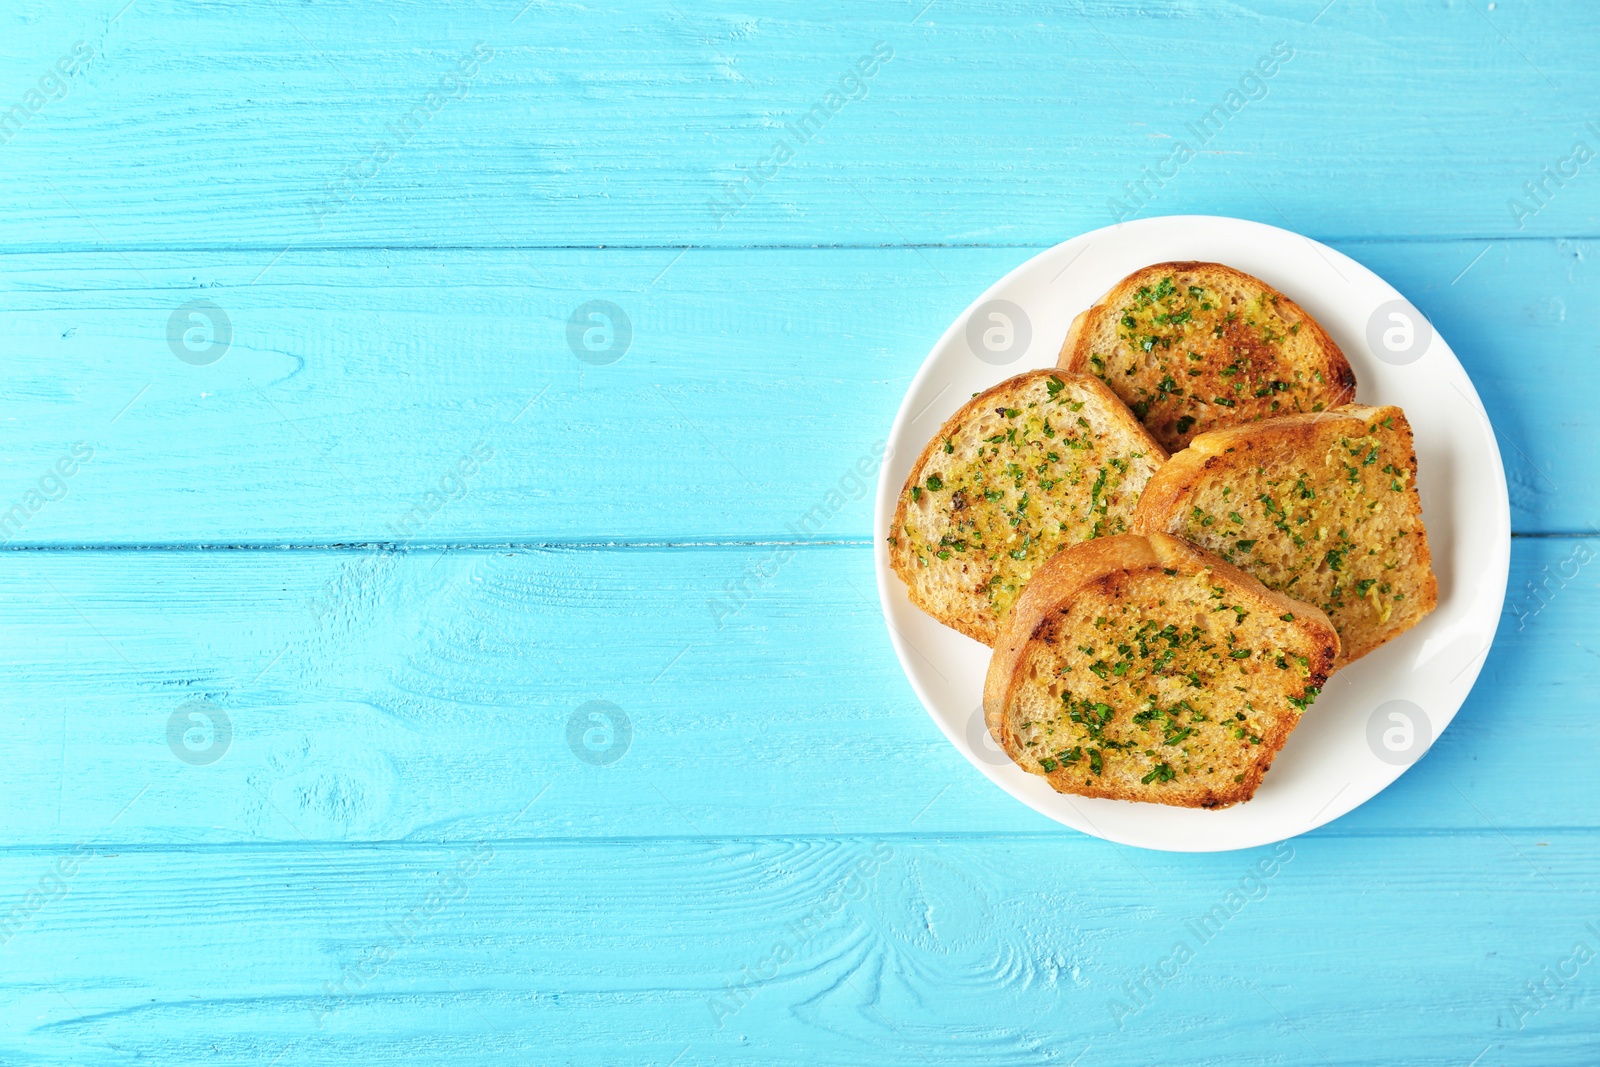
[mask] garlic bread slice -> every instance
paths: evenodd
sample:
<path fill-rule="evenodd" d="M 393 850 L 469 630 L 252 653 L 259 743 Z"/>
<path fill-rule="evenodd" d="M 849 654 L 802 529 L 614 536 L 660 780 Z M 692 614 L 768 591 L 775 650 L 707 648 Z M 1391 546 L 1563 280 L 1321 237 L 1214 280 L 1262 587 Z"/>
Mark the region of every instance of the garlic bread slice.
<path fill-rule="evenodd" d="M 1317 605 L 1331 618 L 1342 639 L 1341 668 L 1416 625 L 1437 603 L 1438 595 L 1416 482 L 1417 467 L 1411 428 L 1401 408 L 1345 405 L 1317 415 L 1292 416 L 1200 435 L 1150 482 L 1136 512 L 1134 528 L 1143 533 L 1163 532 L 1187 538 L 1249 571 L 1268 587 Z"/>
<path fill-rule="evenodd" d="M 1295 302 L 1249 274 L 1218 263 L 1169 262 L 1148 266 L 1126 277 L 1072 323 L 1057 362 L 1060 369 L 1099 376 L 1129 405 L 1157 440 L 1172 453 L 1183 448 L 1199 433 L 1279 415 L 1318 411 L 1355 399 L 1355 377 L 1344 354 L 1320 325 Z"/>
<path fill-rule="evenodd" d="M 1167 456 L 1115 395 L 1093 377 L 1042 370 L 1023 373 L 977 395 L 947 420 L 918 457 L 903 488 L 888 539 L 890 562 L 917 606 L 941 622 L 985 644 L 993 644 L 996 631 L 1035 568 L 1062 546 L 1126 529 L 1141 489 Z"/>
<path fill-rule="evenodd" d="M 1024 770 L 1041 776 L 1061 793 L 1212 809 L 1248 800 L 1333 667 L 1339 637 L 1322 611 L 1274 592 L 1223 559 L 1178 539 L 1161 534 L 1108 537 L 1066 548 L 1041 566 L 1001 630 L 986 678 L 984 701 L 986 723 L 997 744 Z"/>

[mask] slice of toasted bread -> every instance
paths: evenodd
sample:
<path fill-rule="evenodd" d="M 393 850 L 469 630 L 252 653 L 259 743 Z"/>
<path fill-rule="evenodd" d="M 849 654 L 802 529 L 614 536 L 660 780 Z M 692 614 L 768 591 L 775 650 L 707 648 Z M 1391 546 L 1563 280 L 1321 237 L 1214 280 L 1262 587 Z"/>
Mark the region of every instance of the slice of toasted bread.
<path fill-rule="evenodd" d="M 1332 668 L 1339 637 L 1322 611 L 1272 591 L 1234 566 L 1182 540 L 1159 534 L 1111 536 L 1067 548 L 1040 567 L 1002 629 L 985 681 L 984 706 L 989 733 L 1020 767 L 1045 778 L 1058 792 L 1214 809 L 1248 800 Z"/>
<path fill-rule="evenodd" d="M 1099 376 L 1132 408 L 1159 442 L 1170 451 L 1182 449 L 1199 433 L 1282 414 L 1319 411 L 1355 399 L 1355 377 L 1342 351 L 1317 322 L 1296 303 L 1253 276 L 1219 263 L 1169 262 L 1148 266 L 1126 277 L 1072 323 L 1057 362 L 1060 369 Z"/>
<path fill-rule="evenodd" d="M 1416 483 L 1416 462 L 1411 428 L 1400 408 L 1345 405 L 1317 415 L 1292 416 L 1200 435 L 1150 481 L 1137 509 L 1134 527 L 1143 533 L 1163 532 L 1185 537 L 1245 568 L 1269 587 L 1321 606 L 1340 631 L 1342 651 L 1338 667 L 1350 663 L 1415 625 L 1437 605 L 1437 591 Z"/>
<path fill-rule="evenodd" d="M 1141 489 L 1167 456 L 1111 391 L 1092 377 L 1042 370 L 1020 374 L 976 396 L 948 419 L 920 454 L 903 488 L 888 539 L 891 565 L 907 586 L 912 602 L 939 621 L 991 646 L 997 629 L 1034 569 L 1063 545 L 1126 529 Z"/>

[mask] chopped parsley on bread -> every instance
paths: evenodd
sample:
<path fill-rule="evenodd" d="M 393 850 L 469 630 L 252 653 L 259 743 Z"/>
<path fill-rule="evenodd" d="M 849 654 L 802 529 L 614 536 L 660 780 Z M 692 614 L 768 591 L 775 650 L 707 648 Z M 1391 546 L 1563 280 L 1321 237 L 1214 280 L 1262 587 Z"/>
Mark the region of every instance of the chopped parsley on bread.
<path fill-rule="evenodd" d="M 1340 632 L 1343 650 L 1337 666 L 1348 664 L 1416 625 L 1437 604 L 1437 591 L 1416 482 L 1417 467 L 1410 425 L 1400 408 L 1345 405 L 1317 415 L 1293 416 L 1201 435 L 1151 479 L 1138 506 L 1133 527 L 1143 533 L 1163 532 L 1187 538 L 1249 571 L 1271 588 L 1310 602 L 1324 610 Z"/>
<path fill-rule="evenodd" d="M 917 459 L 902 490 L 888 539 L 890 563 L 908 588 L 911 601 L 939 621 L 985 644 L 993 645 L 999 627 L 1036 568 L 1063 546 L 1127 530 L 1139 493 L 1167 455 L 1103 383 L 1089 376 L 1043 370 L 1022 373 L 974 397 L 945 422 Z"/>
<path fill-rule="evenodd" d="M 1041 565 L 1000 630 L 985 682 L 984 711 L 990 734 L 1023 770 L 1042 776 L 1061 793 L 1204 808 L 1222 807 L 1250 799 L 1306 707 L 1315 699 L 1338 654 L 1339 636 L 1323 611 L 1268 589 L 1260 582 L 1219 557 L 1169 535 L 1115 535 L 1067 547 Z"/>
<path fill-rule="evenodd" d="M 1199 433 L 1279 415 L 1320 411 L 1355 399 L 1355 377 L 1344 354 L 1318 323 L 1295 302 L 1253 276 L 1218 263 L 1169 262 L 1148 266 L 1126 277 L 1072 323 L 1057 362 L 1061 370 L 1096 375 L 1129 405 L 1163 448 L 1176 452 Z"/>

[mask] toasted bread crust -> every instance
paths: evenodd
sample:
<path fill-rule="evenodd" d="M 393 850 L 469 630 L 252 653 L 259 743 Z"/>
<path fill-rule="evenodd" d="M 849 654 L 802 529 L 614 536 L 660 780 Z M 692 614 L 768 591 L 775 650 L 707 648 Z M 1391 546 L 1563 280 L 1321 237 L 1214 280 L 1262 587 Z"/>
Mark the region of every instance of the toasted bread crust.
<path fill-rule="evenodd" d="M 1154 264 L 1124 277 L 1093 306 L 1073 319 L 1057 361 L 1060 370 L 1100 375 L 1140 416 L 1152 433 L 1170 452 L 1182 450 L 1198 433 L 1293 412 L 1314 411 L 1354 400 L 1356 382 L 1347 358 L 1321 325 L 1294 301 L 1253 276 L 1223 264 L 1185 261 Z M 1163 305 L 1140 301 L 1169 277 L 1174 283 L 1166 306 L 1176 309 L 1192 284 L 1214 293 L 1249 294 L 1261 303 L 1261 314 L 1284 330 L 1248 324 L 1248 318 L 1220 320 L 1227 306 L 1188 301 L 1182 325 L 1142 323 L 1159 347 L 1140 349 L 1120 334 L 1119 324 L 1126 312 L 1159 311 Z M 1214 323 L 1216 334 L 1195 328 L 1204 321 Z"/>
<path fill-rule="evenodd" d="M 1272 591 L 1235 566 L 1180 539 L 1157 533 L 1147 536 L 1132 534 L 1102 538 L 1063 549 L 1036 571 L 1026 591 L 1000 629 L 984 685 L 984 717 L 992 738 L 1024 769 L 1044 776 L 1057 791 L 1087 796 L 1137 800 L 1192 807 L 1217 808 L 1250 799 L 1299 718 L 1297 714 L 1283 713 L 1261 717 L 1260 743 L 1251 745 L 1248 756 L 1225 768 L 1238 774 L 1214 774 L 1142 785 L 1061 767 L 1053 770 L 1037 766 L 1036 754 L 1027 753 L 1014 720 L 1020 690 L 1031 683 L 1030 666 L 1041 652 L 1082 639 L 1080 634 L 1059 632 L 1075 603 L 1085 596 L 1112 603 L 1126 594 L 1140 576 L 1175 575 L 1185 582 L 1202 573 L 1248 614 L 1259 614 L 1271 634 L 1299 647 L 1309 663 L 1298 683 L 1301 697 L 1314 696 L 1331 671 L 1340 640 L 1329 618 L 1317 608 Z M 1220 687 L 1215 695 L 1221 708 L 1243 699 Z"/>
<path fill-rule="evenodd" d="M 918 564 L 908 527 L 909 510 L 914 504 L 911 490 L 925 482 L 930 464 L 943 455 L 944 442 L 959 439 L 964 430 L 1006 398 L 1044 388 L 1044 383 L 1052 379 L 1089 400 L 1082 413 L 1094 417 L 1101 432 L 1115 437 L 1126 449 L 1144 454 L 1149 459 L 1123 510 L 1130 519 L 1137 490 L 1142 487 L 1149 474 L 1167 459 L 1167 454 L 1105 384 L 1092 376 L 1067 374 L 1058 370 L 1046 369 L 1019 374 L 979 393 L 948 418 L 920 452 L 901 491 L 891 527 L 890 565 L 907 587 L 908 597 L 917 607 L 940 622 L 983 644 L 992 645 L 997 631 L 998 615 L 975 602 L 955 606 L 923 582 L 928 568 Z M 946 561 L 953 567 L 969 563 L 965 558 Z M 1046 546 L 1051 552 L 1065 542 L 1053 541 Z M 1027 481 L 1031 486 L 1039 481 L 1036 474 Z M 939 561 L 928 561 L 937 568 Z"/>
<path fill-rule="evenodd" d="M 1438 592 L 1416 484 L 1417 462 L 1409 424 L 1400 408 L 1347 404 L 1320 413 L 1289 416 L 1198 435 L 1185 450 L 1172 457 L 1147 484 L 1135 512 L 1133 529 L 1146 534 L 1157 532 L 1194 537 L 1213 550 L 1225 545 L 1207 530 L 1190 529 L 1187 522 L 1196 499 L 1211 485 L 1241 484 L 1252 473 L 1263 469 L 1286 478 L 1320 460 L 1330 441 L 1342 435 L 1366 436 L 1371 428 L 1387 419 L 1395 441 L 1392 472 L 1385 478 L 1404 489 L 1380 496 L 1378 500 L 1393 510 L 1393 525 L 1409 538 L 1407 566 L 1393 577 L 1397 587 L 1405 584 L 1401 610 L 1392 610 L 1386 621 L 1371 623 L 1337 607 L 1330 612 L 1341 632 L 1342 649 L 1336 668 L 1349 664 L 1410 629 L 1437 605 Z M 1265 574 L 1262 566 L 1248 566 L 1253 573 Z M 1312 589 L 1302 585 L 1303 594 L 1312 599 Z M 1239 506 L 1253 508 L 1253 500 Z"/>

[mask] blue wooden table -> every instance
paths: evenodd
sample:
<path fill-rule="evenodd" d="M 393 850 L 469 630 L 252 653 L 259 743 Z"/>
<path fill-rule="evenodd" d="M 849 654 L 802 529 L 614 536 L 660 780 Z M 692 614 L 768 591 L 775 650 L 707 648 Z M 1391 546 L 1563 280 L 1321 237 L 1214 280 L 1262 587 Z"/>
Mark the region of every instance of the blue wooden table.
<path fill-rule="evenodd" d="M 817 3 L 786 5 L 252 0 L 9 0 L 0 16 L 0 350 L 6 385 L 0 423 L 0 657 L 0 1064 L 1274 1064 L 1587 1065 L 1600 1061 L 1600 949 L 1595 397 L 1600 394 L 1600 8 L 1583 2 L 1328 0 Z M 1179 856 L 1118 847 L 1059 828 L 1008 798 L 963 761 L 920 709 L 890 650 L 873 589 L 869 484 L 860 478 L 930 344 L 974 295 L 1041 248 L 1122 217 L 1223 213 L 1286 226 L 1335 245 L 1395 283 L 1448 338 L 1481 391 L 1504 451 L 1516 534 L 1506 616 L 1475 693 L 1425 759 L 1374 801 L 1313 834 L 1254 852 Z"/>

